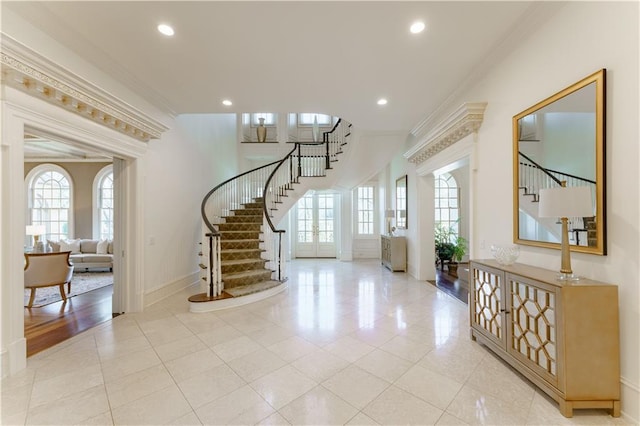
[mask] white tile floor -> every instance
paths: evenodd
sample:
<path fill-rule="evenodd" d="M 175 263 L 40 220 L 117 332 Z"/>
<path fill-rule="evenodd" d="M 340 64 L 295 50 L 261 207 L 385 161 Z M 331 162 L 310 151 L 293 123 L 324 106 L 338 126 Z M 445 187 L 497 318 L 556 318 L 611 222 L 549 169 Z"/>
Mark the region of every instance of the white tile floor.
<path fill-rule="evenodd" d="M 404 273 L 391 273 L 375 261 L 295 260 L 289 264 L 289 290 L 267 300 L 221 312 L 193 314 L 188 312 L 187 293 L 178 294 L 140 313 L 126 314 L 28 359 L 28 369 L 2 381 L 2 424 L 146 424 L 212 425 L 231 424 L 351 424 L 435 424 L 442 425 L 469 424 L 547 425 L 570 424 L 624 424 L 624 420 L 611 418 L 605 410 L 577 410 L 572 420 L 562 417 L 554 403 L 482 347 L 469 339 L 467 306 L 424 282 L 419 282 Z"/>

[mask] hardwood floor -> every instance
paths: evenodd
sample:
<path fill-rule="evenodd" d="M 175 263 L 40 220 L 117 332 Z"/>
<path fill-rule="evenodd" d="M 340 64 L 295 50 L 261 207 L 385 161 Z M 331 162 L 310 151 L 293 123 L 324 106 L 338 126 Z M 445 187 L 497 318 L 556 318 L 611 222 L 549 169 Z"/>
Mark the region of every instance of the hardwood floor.
<path fill-rule="evenodd" d="M 429 281 L 429 282 L 445 292 L 457 298 L 468 305 L 468 293 L 469 289 L 468 276 L 468 270 L 469 266 L 468 263 L 460 263 L 458 270 L 458 277 L 454 277 L 448 274 L 446 266 L 442 272 L 439 268 L 436 268 L 436 281 Z"/>
<path fill-rule="evenodd" d="M 31 356 L 39 352 L 112 318 L 112 286 L 107 286 L 68 299 L 66 303 L 62 301 L 36 308 L 24 308 L 24 316 L 25 336 L 27 340 L 27 356 Z"/>

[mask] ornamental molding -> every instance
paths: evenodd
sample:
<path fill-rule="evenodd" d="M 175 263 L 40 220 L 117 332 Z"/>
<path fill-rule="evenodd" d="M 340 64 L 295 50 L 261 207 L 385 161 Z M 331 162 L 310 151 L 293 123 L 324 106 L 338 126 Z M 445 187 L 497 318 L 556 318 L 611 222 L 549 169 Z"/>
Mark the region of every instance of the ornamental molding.
<path fill-rule="evenodd" d="M 139 110 L 96 86 L 27 47 L 2 32 L 1 37 L 1 84 L 9 86 L 49 102 L 104 126 L 146 143 L 151 139 L 158 139 L 168 128 Z"/>
<path fill-rule="evenodd" d="M 412 148 L 403 155 L 408 161 L 417 165 L 425 161 L 472 133 L 477 132 L 482 123 L 487 102 L 477 103 L 470 103 L 468 102 L 463 104 L 443 121 L 432 129 L 425 137 Z"/>

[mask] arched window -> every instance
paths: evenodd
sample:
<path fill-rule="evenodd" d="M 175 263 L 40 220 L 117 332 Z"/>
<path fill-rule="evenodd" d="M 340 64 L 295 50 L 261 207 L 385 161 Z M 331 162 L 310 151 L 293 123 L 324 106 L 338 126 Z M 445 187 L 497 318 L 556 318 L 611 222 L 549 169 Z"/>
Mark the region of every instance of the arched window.
<path fill-rule="evenodd" d="M 109 165 L 101 169 L 96 176 L 94 180 L 93 190 L 94 208 L 94 233 L 97 238 L 102 239 L 113 239 L 114 227 L 114 203 L 113 180 L 113 166 Z"/>
<path fill-rule="evenodd" d="M 452 238 L 458 237 L 459 231 L 459 190 L 458 185 L 454 177 L 448 173 L 435 176 L 435 224 L 439 223 L 442 227 L 452 231 Z"/>
<path fill-rule="evenodd" d="M 32 169 L 25 179 L 27 190 L 27 208 L 28 214 L 27 223 L 34 225 L 45 225 L 46 233 L 40 238 L 52 240 L 61 240 L 71 237 L 72 221 L 72 181 L 70 176 L 63 168 L 53 164 L 43 164 Z"/>

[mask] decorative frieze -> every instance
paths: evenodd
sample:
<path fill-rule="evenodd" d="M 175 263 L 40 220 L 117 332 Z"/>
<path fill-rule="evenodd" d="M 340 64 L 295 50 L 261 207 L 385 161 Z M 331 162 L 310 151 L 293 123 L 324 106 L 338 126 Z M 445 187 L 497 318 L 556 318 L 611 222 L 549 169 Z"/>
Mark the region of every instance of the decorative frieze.
<path fill-rule="evenodd" d="M 473 132 L 477 132 L 481 125 L 483 120 L 486 103 L 465 103 L 431 131 L 415 146 L 404 154 L 408 161 L 417 165 L 423 162 L 457 142 Z"/>
<path fill-rule="evenodd" d="M 3 34 L 2 38 L 1 67 L 2 65 L 1 83 L 47 101 L 100 124 L 144 142 L 158 138 L 169 128 L 110 94 L 86 81 L 26 47 L 15 40 Z"/>

